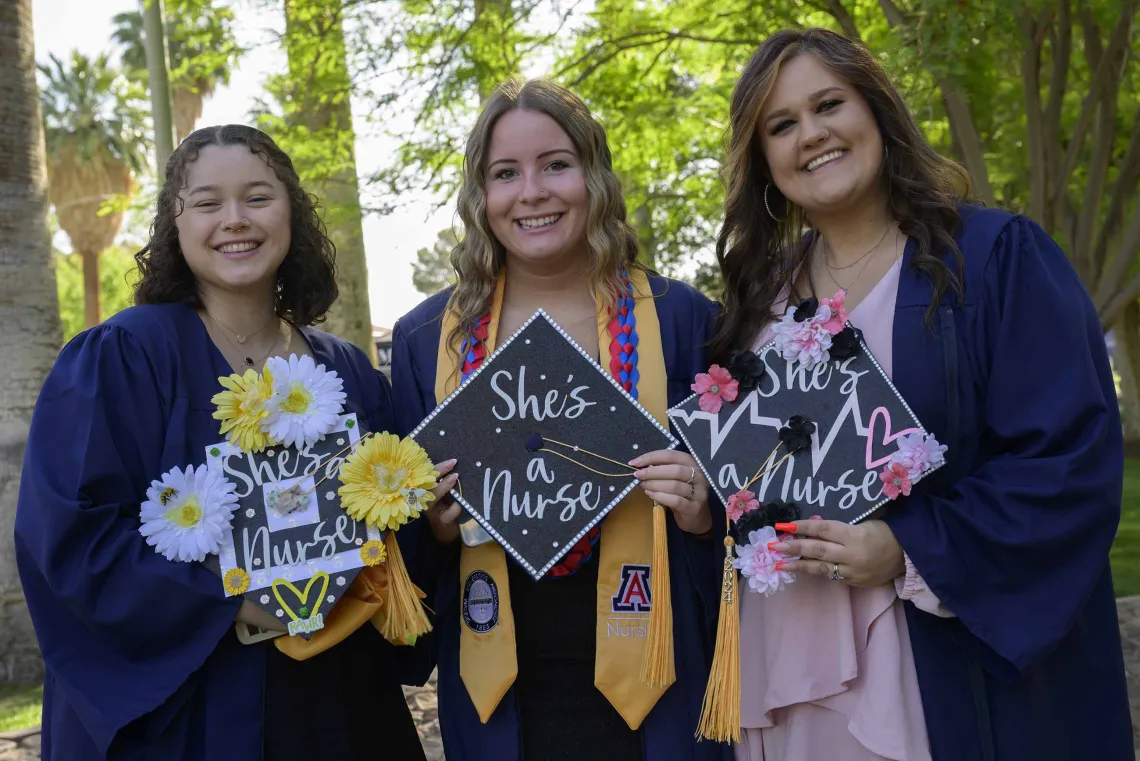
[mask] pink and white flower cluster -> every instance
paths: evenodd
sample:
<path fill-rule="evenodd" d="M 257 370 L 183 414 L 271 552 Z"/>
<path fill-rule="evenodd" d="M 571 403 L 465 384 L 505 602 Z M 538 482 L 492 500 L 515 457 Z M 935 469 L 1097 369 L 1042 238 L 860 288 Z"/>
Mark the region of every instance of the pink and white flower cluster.
<path fill-rule="evenodd" d="M 814 314 L 806 317 L 801 313 L 797 321 L 797 314 L 803 306 L 789 306 L 781 319 L 773 328 L 775 349 L 785 360 L 802 362 L 807 368 L 830 361 L 829 351 L 832 344 L 832 337 L 844 330 L 848 315 L 845 309 L 845 294 L 841 289 L 833 297 L 820 300 Z"/>
<path fill-rule="evenodd" d="M 940 444 L 933 435 L 919 431 L 898 438 L 898 451 L 893 454 L 890 460 L 879 476 L 883 484 L 883 494 L 892 500 L 909 495 L 913 484 L 924 474 L 945 462 L 944 454 L 948 447 Z"/>
<path fill-rule="evenodd" d="M 782 584 L 791 584 L 794 580 L 794 574 L 781 568 L 781 564 L 789 560 L 798 559 L 770 549 L 769 544 L 780 540 L 773 526 L 767 526 L 748 533 L 749 544 L 735 546 L 737 558 L 733 560 L 733 565 L 748 581 L 748 585 L 751 590 L 768 596 L 780 590 Z"/>

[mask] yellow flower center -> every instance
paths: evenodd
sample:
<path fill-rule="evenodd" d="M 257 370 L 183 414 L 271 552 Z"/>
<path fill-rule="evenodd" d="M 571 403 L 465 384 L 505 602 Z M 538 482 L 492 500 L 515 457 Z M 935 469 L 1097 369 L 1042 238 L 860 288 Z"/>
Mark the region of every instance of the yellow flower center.
<path fill-rule="evenodd" d="M 165 517 L 172 523 L 183 528 L 191 528 L 199 523 L 202 517 L 202 511 L 195 500 L 191 497 L 186 500 L 181 507 L 170 510 L 165 513 Z"/>
<path fill-rule="evenodd" d="M 400 488 L 405 480 L 408 476 L 408 470 L 402 467 L 391 469 L 382 464 L 373 465 L 373 474 L 380 489 L 384 491 L 394 491 Z"/>
<path fill-rule="evenodd" d="M 302 414 L 307 412 L 313 400 L 312 394 L 301 383 L 294 383 L 286 399 L 282 402 L 280 406 L 283 411 L 292 414 Z"/>

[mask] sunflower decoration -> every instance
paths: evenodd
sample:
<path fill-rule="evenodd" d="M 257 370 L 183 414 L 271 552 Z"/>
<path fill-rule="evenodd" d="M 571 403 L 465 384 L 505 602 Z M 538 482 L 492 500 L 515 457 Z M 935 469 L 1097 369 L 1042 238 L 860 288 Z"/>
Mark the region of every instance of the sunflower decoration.
<path fill-rule="evenodd" d="M 248 591 L 250 584 L 250 578 L 248 572 L 244 569 L 239 567 L 235 567 L 226 572 L 223 578 L 223 582 L 224 588 L 228 596 L 236 596 L 241 595 Z"/>
<path fill-rule="evenodd" d="M 342 412 L 346 396 L 343 390 L 343 382 L 334 371 L 327 371 L 323 365 L 317 365 L 311 356 L 298 356 L 294 354 L 287 359 L 276 357 L 267 359 L 265 373 L 270 376 L 273 391 L 262 426 L 268 436 L 286 446 L 296 445 L 302 448 L 313 444 L 335 427 Z"/>
<path fill-rule="evenodd" d="M 270 414 L 270 403 L 274 395 L 274 384 L 272 372 L 268 366 L 262 375 L 249 368 L 243 375 L 233 374 L 227 377 L 222 377 L 218 380 L 226 390 L 218 393 L 211 400 L 217 407 L 212 417 L 222 421 L 220 433 L 227 436 L 228 440 L 244 452 L 261 452 L 267 445 L 276 443 L 263 425 Z"/>
<path fill-rule="evenodd" d="M 146 500 L 141 504 L 140 513 L 141 524 L 139 531 L 146 539 L 147 544 L 168 559 L 184 562 L 203 560 L 207 554 L 217 554 L 226 532 L 231 528 L 232 514 L 238 503 L 234 485 L 219 472 L 211 470 L 204 464 L 195 469 L 189 466 L 182 470 L 176 467 L 164 474 L 148 488 Z"/>
<path fill-rule="evenodd" d="M 378 540 L 369 540 L 362 545 L 360 549 L 360 556 L 365 565 L 370 566 L 376 566 L 382 563 L 386 560 L 387 554 L 384 544 Z"/>
<path fill-rule="evenodd" d="M 415 518 L 431 503 L 433 497 L 430 491 L 436 484 L 436 471 L 425 450 L 410 438 L 401 439 L 391 433 L 380 433 L 369 438 L 345 459 L 341 467 L 339 493 L 343 509 L 355 520 L 364 520 L 368 525 L 393 530 Z"/>

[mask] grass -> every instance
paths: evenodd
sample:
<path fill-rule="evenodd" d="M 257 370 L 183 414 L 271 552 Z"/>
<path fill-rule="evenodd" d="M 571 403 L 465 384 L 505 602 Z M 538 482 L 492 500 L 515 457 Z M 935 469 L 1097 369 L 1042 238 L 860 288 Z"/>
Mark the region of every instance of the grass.
<path fill-rule="evenodd" d="M 42 685 L 24 685 L 0 684 L 0 732 L 4 732 L 32 727 L 39 725 L 41 718 L 41 709 L 43 690 Z"/>
<path fill-rule="evenodd" d="M 1140 594 L 1140 460 L 1128 458 L 1125 462 L 1125 472 L 1122 516 L 1116 540 L 1110 553 L 1116 597 L 1121 597 Z"/>
<path fill-rule="evenodd" d="M 1125 464 L 1125 474 L 1122 517 L 1116 540 L 1110 554 L 1117 597 L 1140 595 L 1140 459 L 1128 459 Z M 18 685 L 0 684 L 0 732 L 32 727 L 40 724 L 42 695 L 42 685 Z"/>

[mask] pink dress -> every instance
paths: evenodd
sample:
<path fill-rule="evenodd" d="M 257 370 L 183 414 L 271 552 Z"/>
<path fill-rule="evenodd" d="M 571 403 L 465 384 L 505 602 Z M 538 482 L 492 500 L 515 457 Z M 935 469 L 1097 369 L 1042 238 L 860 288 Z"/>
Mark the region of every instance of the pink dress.
<path fill-rule="evenodd" d="M 934 615 L 951 615 L 924 585 L 908 559 L 906 577 L 878 588 L 857 588 L 816 576 L 799 573 L 793 583 L 768 597 L 742 589 L 740 619 L 741 632 L 742 742 L 734 747 L 736 761 L 930 761 L 931 757 L 903 605 L 905 598 Z M 887 375 L 891 376 L 893 318 L 901 263 L 900 259 L 848 317 L 863 333 L 864 341 Z M 772 339 L 770 327 L 760 336 L 755 350 Z"/>

